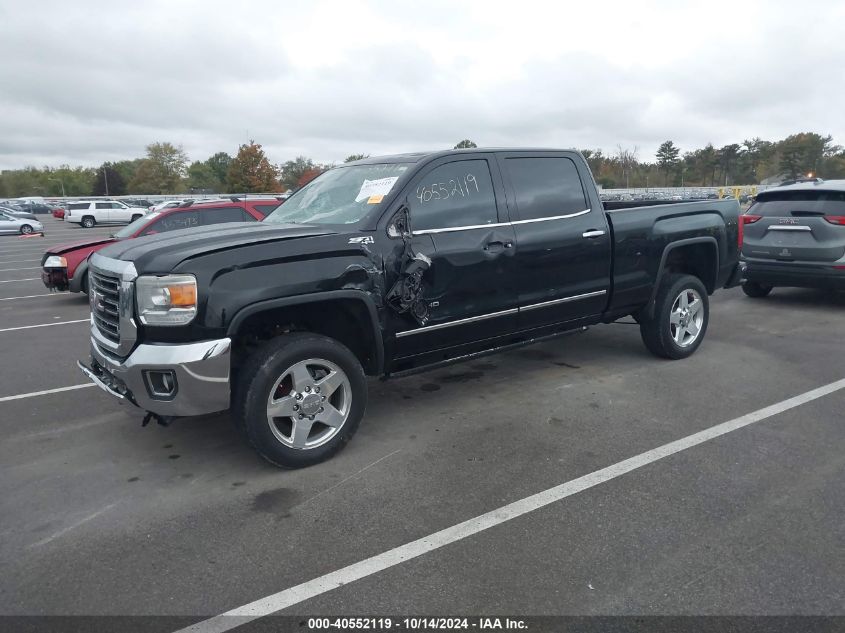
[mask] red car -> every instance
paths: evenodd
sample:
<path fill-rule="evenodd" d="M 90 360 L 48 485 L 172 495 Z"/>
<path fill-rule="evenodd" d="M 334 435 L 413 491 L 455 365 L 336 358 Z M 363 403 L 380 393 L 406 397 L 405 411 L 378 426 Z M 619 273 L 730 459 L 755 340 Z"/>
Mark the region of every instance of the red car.
<path fill-rule="evenodd" d="M 59 207 L 52 209 L 52 216 L 55 218 L 62 220 L 64 219 L 65 212 L 65 208 L 57 208 Z"/>
<path fill-rule="evenodd" d="M 52 247 L 42 256 L 42 281 L 47 288 L 53 290 L 88 293 L 87 269 L 89 255 L 116 241 L 135 238 L 178 229 L 232 222 L 251 222 L 260 221 L 281 203 L 276 199 L 234 199 L 227 200 L 187 202 L 180 206 L 150 213 L 122 228 L 110 237 L 84 241 Z"/>

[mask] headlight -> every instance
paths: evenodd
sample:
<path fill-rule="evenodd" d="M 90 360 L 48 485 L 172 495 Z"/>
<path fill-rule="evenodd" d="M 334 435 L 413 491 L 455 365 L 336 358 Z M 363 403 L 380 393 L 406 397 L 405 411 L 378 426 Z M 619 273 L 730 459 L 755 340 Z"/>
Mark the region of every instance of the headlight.
<path fill-rule="evenodd" d="M 66 258 L 59 256 L 52 255 L 54 256 L 48 256 L 43 265 L 44 268 L 67 268 L 67 263 Z"/>
<path fill-rule="evenodd" d="M 170 326 L 183 325 L 188 323 L 195 317 L 197 309 L 197 291 L 196 280 L 193 275 L 167 275 L 165 276 L 140 276 L 136 282 L 136 300 L 138 316 L 141 322 L 146 325 Z"/>

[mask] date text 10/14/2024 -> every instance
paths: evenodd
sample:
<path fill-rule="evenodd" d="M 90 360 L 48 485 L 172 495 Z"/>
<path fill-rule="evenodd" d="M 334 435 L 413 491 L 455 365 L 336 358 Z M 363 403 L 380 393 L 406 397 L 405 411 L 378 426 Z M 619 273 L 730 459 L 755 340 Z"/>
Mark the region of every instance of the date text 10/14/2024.
<path fill-rule="evenodd" d="M 335 618 L 308 618 L 307 625 L 309 630 L 385 630 L 404 631 L 437 630 L 524 630 L 528 628 L 525 620 L 514 618 L 488 617 L 471 618 L 459 617 L 403 617 L 399 618 L 381 617 L 337 617 Z"/>

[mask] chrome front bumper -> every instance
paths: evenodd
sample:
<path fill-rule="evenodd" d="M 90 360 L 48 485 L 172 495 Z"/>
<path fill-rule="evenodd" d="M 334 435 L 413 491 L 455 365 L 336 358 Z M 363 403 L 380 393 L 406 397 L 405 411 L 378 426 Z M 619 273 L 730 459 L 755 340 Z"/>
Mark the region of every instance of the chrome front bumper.
<path fill-rule="evenodd" d="M 92 331 L 90 366 L 79 362 L 79 367 L 96 385 L 119 399 L 128 400 L 140 408 L 164 416 L 191 416 L 217 412 L 228 409 L 230 405 L 230 371 L 231 339 L 227 338 L 179 345 L 165 344 L 139 344 L 126 359 L 120 360 L 101 352 Z M 164 397 L 155 394 L 151 376 L 156 372 L 167 372 L 174 376 L 176 384 L 172 395 Z"/>

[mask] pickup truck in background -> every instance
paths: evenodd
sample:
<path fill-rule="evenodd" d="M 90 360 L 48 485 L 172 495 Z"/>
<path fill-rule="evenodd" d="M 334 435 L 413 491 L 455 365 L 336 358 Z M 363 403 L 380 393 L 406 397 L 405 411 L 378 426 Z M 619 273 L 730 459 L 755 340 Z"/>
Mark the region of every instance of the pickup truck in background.
<path fill-rule="evenodd" d="M 218 226 L 144 237 L 108 246 L 90 258 L 91 358 L 79 367 L 102 389 L 139 407 L 163 425 L 175 417 L 229 410 L 250 444 L 269 462 L 282 467 L 308 466 L 332 456 L 352 437 L 363 417 L 367 400 L 366 376 L 398 376 L 528 344 L 630 315 L 639 322 L 642 339 L 649 351 L 668 360 L 688 357 L 702 344 L 709 322 L 709 296 L 719 288 L 738 285 L 741 280 L 739 206 L 736 200 L 714 200 L 604 209 L 585 159 L 573 150 L 471 149 L 370 158 L 330 169 L 293 195 L 261 223 Z"/>

